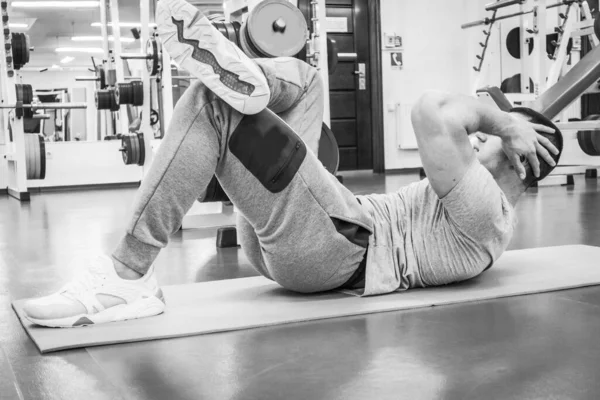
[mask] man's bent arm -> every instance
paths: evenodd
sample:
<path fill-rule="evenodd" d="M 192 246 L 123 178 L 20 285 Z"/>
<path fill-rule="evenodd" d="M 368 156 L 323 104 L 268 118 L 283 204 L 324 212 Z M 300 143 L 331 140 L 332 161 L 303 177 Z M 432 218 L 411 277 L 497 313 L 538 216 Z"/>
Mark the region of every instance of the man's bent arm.
<path fill-rule="evenodd" d="M 474 133 L 481 132 L 492 134 L 503 131 L 493 128 L 510 121 L 510 116 L 498 109 L 486 105 L 472 97 L 436 92 L 428 92 L 419 99 L 412 112 L 412 121 L 418 144 L 423 167 L 433 189 L 440 198 L 445 197 L 460 180 L 475 157 L 475 153 L 467 135 Z"/>

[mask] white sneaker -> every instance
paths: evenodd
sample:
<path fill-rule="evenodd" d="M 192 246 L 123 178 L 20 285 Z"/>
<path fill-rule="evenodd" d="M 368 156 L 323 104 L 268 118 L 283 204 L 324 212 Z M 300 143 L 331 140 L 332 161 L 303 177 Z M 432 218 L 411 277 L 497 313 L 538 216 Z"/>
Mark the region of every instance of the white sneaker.
<path fill-rule="evenodd" d="M 199 9 L 183 0 L 159 0 L 157 7 L 155 20 L 158 25 L 158 33 L 164 47 L 175 61 L 183 68 L 201 80 L 209 89 L 239 112 L 250 115 L 258 113 L 266 108 L 270 99 L 270 90 L 265 76 L 261 69 L 240 49 L 217 30 Z"/>
<path fill-rule="evenodd" d="M 137 280 L 126 280 L 119 277 L 115 271 L 112 259 L 105 256 L 100 256 L 83 273 L 54 294 L 44 297 L 27 301 L 24 305 L 23 310 L 27 319 L 36 324 L 49 327 L 77 327 L 110 322 L 141 318 L 161 314 L 165 308 L 163 293 L 159 287 L 152 269 L 143 277 Z"/>

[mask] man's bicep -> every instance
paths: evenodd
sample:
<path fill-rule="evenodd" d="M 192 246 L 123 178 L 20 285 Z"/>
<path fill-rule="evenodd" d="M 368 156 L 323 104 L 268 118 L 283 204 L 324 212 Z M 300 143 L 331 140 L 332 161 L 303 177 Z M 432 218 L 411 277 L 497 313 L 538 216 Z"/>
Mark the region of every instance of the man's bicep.
<path fill-rule="evenodd" d="M 412 121 L 419 148 L 419 151 L 423 166 L 432 187 L 438 196 L 442 198 L 451 191 L 460 180 L 475 157 L 473 149 L 469 141 L 463 118 L 452 114 L 462 112 L 462 109 L 443 105 L 435 95 L 424 95 L 412 111 Z"/>

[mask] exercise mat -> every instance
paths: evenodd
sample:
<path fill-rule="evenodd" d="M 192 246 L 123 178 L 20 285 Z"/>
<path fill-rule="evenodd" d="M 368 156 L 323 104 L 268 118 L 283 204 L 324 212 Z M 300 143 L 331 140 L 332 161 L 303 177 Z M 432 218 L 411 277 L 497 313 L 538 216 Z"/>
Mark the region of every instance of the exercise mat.
<path fill-rule="evenodd" d="M 21 315 L 24 300 L 14 301 L 13 306 L 26 330 L 42 353 L 73 348 L 180 337 L 262 327 L 340 317 L 453 304 L 583 287 L 600 284 L 600 247 L 580 246 L 555 247 L 520 250 L 506 252 L 490 270 L 472 280 L 449 286 L 414 290 L 373 297 L 362 298 L 335 292 L 313 295 L 302 295 L 287 291 L 267 279 L 259 277 L 162 287 L 168 304 L 165 313 L 156 317 L 78 328 L 45 328 L 33 325 Z"/>

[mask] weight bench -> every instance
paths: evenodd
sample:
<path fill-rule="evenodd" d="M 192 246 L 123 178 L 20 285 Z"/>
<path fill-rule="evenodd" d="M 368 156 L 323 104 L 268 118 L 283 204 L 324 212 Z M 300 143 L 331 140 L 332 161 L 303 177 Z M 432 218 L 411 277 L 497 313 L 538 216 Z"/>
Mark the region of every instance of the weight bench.
<path fill-rule="evenodd" d="M 236 227 L 232 226 L 235 222 L 235 216 L 232 203 L 221 186 L 216 176 L 213 176 L 207 187 L 206 193 L 203 198 L 198 200 L 201 203 L 211 203 L 220 202 L 223 206 L 223 210 L 221 214 L 213 215 L 209 216 L 217 226 L 222 225 L 218 228 L 217 235 L 217 247 L 222 248 L 235 247 L 238 245 Z M 319 143 L 318 158 L 322 163 L 326 170 L 336 176 L 339 165 L 339 149 L 337 141 L 331 129 L 323 122 Z M 271 110 L 265 110 L 258 114 L 245 116 L 244 119 L 252 119 L 259 123 L 263 119 L 270 119 L 275 116 Z M 189 223 L 184 222 L 183 229 L 186 229 L 193 224 L 194 215 L 189 215 L 185 217 Z M 203 219 L 209 219 L 208 215 L 197 216 Z M 338 177 L 341 183 L 341 177 Z"/>

